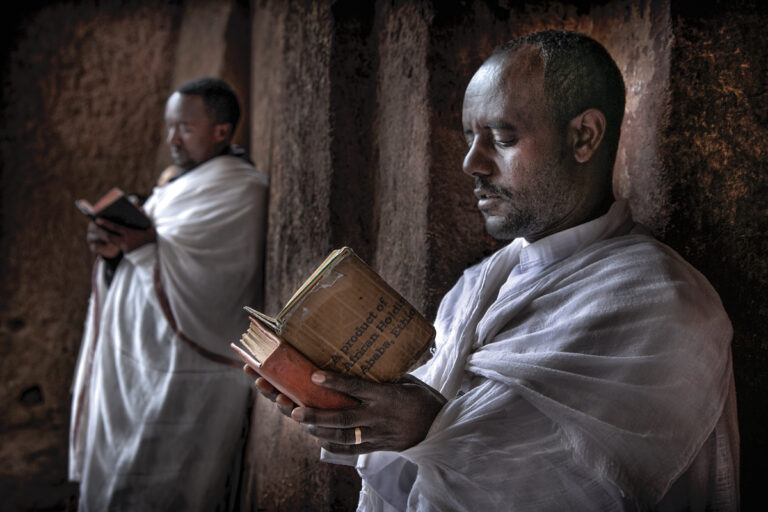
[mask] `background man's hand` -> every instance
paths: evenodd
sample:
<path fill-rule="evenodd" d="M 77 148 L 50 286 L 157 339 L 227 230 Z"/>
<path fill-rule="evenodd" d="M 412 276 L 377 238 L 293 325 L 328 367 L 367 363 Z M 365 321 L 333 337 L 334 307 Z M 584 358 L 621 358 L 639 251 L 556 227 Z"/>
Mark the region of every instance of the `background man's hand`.
<path fill-rule="evenodd" d="M 99 227 L 95 222 L 91 221 L 88 225 L 86 238 L 90 251 L 107 259 L 116 258 L 121 252 L 120 248 L 116 245 L 110 242 L 109 237 L 109 233 L 105 230 Z"/>
<path fill-rule="evenodd" d="M 330 372 L 320 371 L 313 374 L 312 379 L 316 384 L 348 394 L 361 402 L 360 406 L 342 410 L 328 410 L 299 407 L 292 409 L 291 417 L 302 424 L 307 432 L 317 438 L 319 445 L 329 451 L 342 454 L 358 454 L 376 451 L 402 451 L 415 445 L 424 439 L 435 418 L 446 402 L 442 395 L 426 384 L 412 376 L 406 376 L 400 382 L 392 384 L 379 384 Z M 359 444 L 356 443 L 356 431 L 359 427 Z"/>
<path fill-rule="evenodd" d="M 144 230 L 137 230 L 111 222 L 98 217 L 95 221 L 96 225 L 102 229 L 109 243 L 117 247 L 124 253 L 128 253 L 146 244 L 155 242 L 157 237 L 154 227 Z"/>

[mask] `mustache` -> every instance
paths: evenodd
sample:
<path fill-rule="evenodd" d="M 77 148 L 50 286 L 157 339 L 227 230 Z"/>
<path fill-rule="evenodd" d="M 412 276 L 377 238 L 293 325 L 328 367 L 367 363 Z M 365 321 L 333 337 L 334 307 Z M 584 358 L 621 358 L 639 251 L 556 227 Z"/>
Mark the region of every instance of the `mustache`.
<path fill-rule="evenodd" d="M 475 188 L 476 194 L 478 191 L 490 195 L 498 196 L 508 198 L 510 197 L 510 194 L 505 190 L 496 185 L 489 183 L 487 179 L 483 176 L 474 176 Z"/>

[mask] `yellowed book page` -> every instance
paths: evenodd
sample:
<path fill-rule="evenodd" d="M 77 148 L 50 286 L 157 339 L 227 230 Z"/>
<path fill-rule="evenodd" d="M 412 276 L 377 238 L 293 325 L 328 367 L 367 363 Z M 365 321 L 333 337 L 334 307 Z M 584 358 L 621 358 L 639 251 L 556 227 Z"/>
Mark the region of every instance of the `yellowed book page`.
<path fill-rule="evenodd" d="M 251 353 L 259 363 L 263 363 L 279 345 L 279 341 L 275 340 L 259 330 L 252 323 L 248 330 L 241 336 L 241 342 Z"/>
<path fill-rule="evenodd" d="M 321 368 L 358 376 L 379 382 L 390 382 L 398 379 L 426 350 L 434 337 L 434 328 L 420 313 L 354 254 L 350 253 L 331 268 L 283 321 L 282 337 Z"/>

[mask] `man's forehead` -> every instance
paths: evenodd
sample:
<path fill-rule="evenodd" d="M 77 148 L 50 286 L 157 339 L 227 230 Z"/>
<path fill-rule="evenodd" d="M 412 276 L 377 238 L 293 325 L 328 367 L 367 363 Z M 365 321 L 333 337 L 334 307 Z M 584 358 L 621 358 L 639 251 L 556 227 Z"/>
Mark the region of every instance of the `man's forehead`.
<path fill-rule="evenodd" d="M 497 54 L 491 59 L 498 60 L 507 71 L 515 73 L 537 75 L 543 72 L 544 68 L 544 59 L 541 49 L 534 45 L 526 44 Z"/>
<path fill-rule="evenodd" d="M 543 88 L 543 63 L 539 49 L 528 47 L 521 47 L 505 54 L 497 54 L 488 59 L 476 72 L 466 90 L 464 100 L 463 116 L 473 115 L 506 117 L 527 114 L 531 107 L 537 106 L 546 99 Z"/>
<path fill-rule="evenodd" d="M 185 116 L 207 115 L 205 104 L 202 96 L 193 94 L 184 94 L 177 91 L 172 94 L 168 99 L 166 104 L 165 114 L 167 118 L 169 115 L 187 117 Z"/>
<path fill-rule="evenodd" d="M 504 90 L 526 88 L 539 89 L 543 84 L 544 64 L 540 49 L 527 45 L 506 52 L 497 54 L 488 59 L 478 71 L 479 76 L 492 79 L 498 87 Z"/>
<path fill-rule="evenodd" d="M 500 86 L 502 82 L 501 77 L 501 67 L 493 65 L 483 65 L 475 74 L 472 78 L 465 92 L 464 101 L 464 107 L 475 106 L 479 103 L 488 103 L 498 101 L 501 97 L 503 90 Z"/>

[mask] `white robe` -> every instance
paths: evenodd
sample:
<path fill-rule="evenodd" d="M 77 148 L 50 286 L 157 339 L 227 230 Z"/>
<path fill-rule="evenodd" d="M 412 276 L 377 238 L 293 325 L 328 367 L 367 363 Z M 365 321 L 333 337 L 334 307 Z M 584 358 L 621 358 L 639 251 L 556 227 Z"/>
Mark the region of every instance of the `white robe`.
<path fill-rule="evenodd" d="M 200 351 L 228 358 L 228 345 L 246 329 L 248 321 L 241 306 L 257 302 L 262 270 L 267 178 L 243 160 L 232 156 L 219 156 L 161 187 L 157 187 L 143 207 L 155 225 L 158 240 L 126 254 L 119 264 L 109 287 L 105 287 L 101 260 L 94 267 L 94 285 L 74 384 L 70 442 L 70 478 L 81 482 L 80 510 L 208 510 L 220 503 L 231 478 L 232 467 L 241 447 L 250 391 L 250 380 L 238 369 L 200 355 Z M 158 296 L 167 295 L 171 319 L 163 310 Z M 197 346 L 183 340 L 178 332 Z"/>
<path fill-rule="evenodd" d="M 604 217 L 526 246 L 520 238 L 467 271 L 441 303 L 436 319 L 437 345 L 433 359 L 413 373 L 449 398 L 423 442 L 398 454 L 384 451 L 359 458 L 358 469 L 365 481 L 358 510 L 457 510 L 571 511 L 600 510 L 736 510 L 738 506 L 738 437 L 730 346 L 732 328 L 718 297 L 705 278 L 669 248 L 633 228 L 626 204 L 618 201 Z"/>

